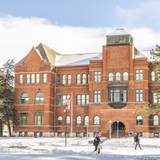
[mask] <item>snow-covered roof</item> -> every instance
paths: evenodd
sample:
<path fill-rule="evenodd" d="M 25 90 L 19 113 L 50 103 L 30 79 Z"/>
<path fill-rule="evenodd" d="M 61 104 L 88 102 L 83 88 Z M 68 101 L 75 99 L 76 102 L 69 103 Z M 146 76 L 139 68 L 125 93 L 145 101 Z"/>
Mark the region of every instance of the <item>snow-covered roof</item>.
<path fill-rule="evenodd" d="M 138 54 L 133 58 L 139 58 L 146 57 L 151 61 L 153 61 L 153 59 L 151 59 L 150 50 L 140 50 L 142 51 L 138 51 Z"/>
<path fill-rule="evenodd" d="M 102 53 L 84 53 L 82 54 L 68 54 L 60 55 L 56 55 L 56 60 L 55 65 L 57 66 L 61 66 L 76 65 L 84 65 L 89 64 L 89 61 L 92 60 L 102 59 Z"/>

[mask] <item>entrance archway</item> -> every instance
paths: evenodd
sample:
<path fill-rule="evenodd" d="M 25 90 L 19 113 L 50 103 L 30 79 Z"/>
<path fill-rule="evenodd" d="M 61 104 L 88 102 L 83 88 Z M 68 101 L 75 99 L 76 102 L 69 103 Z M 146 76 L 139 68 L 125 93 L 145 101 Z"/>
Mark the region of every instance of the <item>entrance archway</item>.
<path fill-rule="evenodd" d="M 111 137 L 114 138 L 118 138 L 125 137 L 126 133 L 125 132 L 126 128 L 124 124 L 121 122 L 117 121 L 113 123 L 112 122 L 111 129 Z"/>

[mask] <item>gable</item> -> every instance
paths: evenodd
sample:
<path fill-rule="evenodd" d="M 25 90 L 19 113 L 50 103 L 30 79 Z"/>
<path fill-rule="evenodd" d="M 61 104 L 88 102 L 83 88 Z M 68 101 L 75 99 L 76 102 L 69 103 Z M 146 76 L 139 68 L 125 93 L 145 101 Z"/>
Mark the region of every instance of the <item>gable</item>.
<path fill-rule="evenodd" d="M 33 47 L 29 53 L 24 60 L 22 64 L 22 67 L 25 68 L 26 71 L 39 71 L 41 66 L 45 64 L 44 63 L 41 56 L 40 55 L 37 50 Z"/>

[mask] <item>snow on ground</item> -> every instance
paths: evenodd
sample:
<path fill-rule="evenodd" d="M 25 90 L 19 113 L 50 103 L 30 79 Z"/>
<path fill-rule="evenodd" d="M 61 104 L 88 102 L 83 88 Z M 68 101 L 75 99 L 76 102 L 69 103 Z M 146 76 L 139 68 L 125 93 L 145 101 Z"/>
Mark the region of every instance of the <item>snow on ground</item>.
<path fill-rule="evenodd" d="M 103 137 L 104 141 L 102 144 L 102 148 L 101 152 L 98 156 L 96 151 L 94 153 L 94 147 L 92 143 L 88 143 L 88 141 L 91 141 L 95 138 L 67 138 L 67 146 L 65 146 L 65 138 L 51 137 L 40 137 L 36 138 L 32 137 L 5 137 L 0 139 L 0 159 L 5 160 L 27 160 L 31 159 L 38 160 L 80 160 L 84 159 L 87 160 L 107 160 L 105 159 L 112 160 L 160 160 L 160 138 L 141 138 L 141 146 L 143 150 L 140 150 L 137 146 L 137 150 L 134 149 L 135 145 L 133 141 L 133 137 L 124 138 L 108 140 L 106 140 Z"/>

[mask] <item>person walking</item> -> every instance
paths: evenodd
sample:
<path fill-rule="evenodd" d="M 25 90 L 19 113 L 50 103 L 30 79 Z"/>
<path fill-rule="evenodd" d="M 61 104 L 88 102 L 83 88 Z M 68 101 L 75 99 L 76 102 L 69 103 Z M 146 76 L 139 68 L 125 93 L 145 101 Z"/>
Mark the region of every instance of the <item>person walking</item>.
<path fill-rule="evenodd" d="M 137 134 L 134 138 L 134 142 L 136 142 L 135 149 L 136 151 L 137 146 L 137 144 L 142 151 L 140 143 L 139 133 L 137 133 Z"/>
<path fill-rule="evenodd" d="M 97 133 L 94 139 L 94 142 L 95 150 L 93 151 L 97 151 L 98 148 L 98 155 L 100 153 L 100 149 L 102 149 L 101 144 L 100 146 L 101 142 L 101 141 L 98 134 Z"/>

